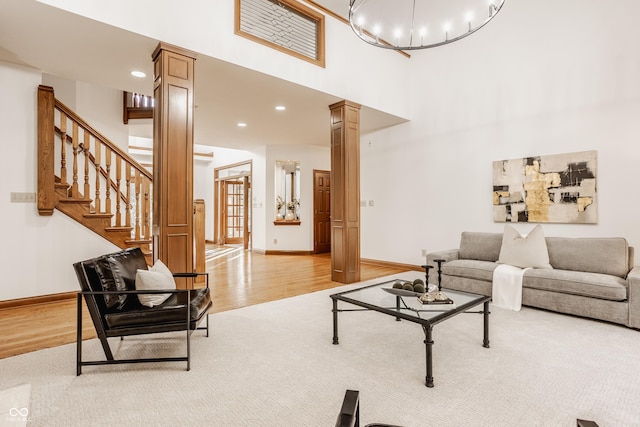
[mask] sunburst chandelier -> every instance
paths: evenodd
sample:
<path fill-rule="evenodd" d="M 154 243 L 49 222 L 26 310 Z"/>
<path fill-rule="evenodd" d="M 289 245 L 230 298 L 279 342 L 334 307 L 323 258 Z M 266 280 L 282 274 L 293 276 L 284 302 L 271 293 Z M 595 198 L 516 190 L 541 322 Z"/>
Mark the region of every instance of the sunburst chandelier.
<path fill-rule="evenodd" d="M 352 28 L 359 38 L 372 45 L 383 48 L 397 50 L 412 50 L 432 48 L 454 42 L 474 33 L 492 20 L 503 7 L 505 0 L 350 0 L 349 21 Z"/>

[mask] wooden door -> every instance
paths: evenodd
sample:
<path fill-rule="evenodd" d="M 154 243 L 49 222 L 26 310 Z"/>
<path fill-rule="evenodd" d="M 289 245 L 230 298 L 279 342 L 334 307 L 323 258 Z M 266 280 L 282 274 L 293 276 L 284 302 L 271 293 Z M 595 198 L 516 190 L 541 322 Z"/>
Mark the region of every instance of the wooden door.
<path fill-rule="evenodd" d="M 331 230 L 330 181 L 330 172 L 314 170 L 314 254 L 331 252 Z"/>
<path fill-rule="evenodd" d="M 225 216 L 224 227 L 225 243 L 230 244 L 240 244 L 244 243 L 245 237 L 245 203 L 244 188 L 245 186 L 243 181 L 230 181 L 224 181 L 225 189 L 225 206 L 224 210 Z"/>

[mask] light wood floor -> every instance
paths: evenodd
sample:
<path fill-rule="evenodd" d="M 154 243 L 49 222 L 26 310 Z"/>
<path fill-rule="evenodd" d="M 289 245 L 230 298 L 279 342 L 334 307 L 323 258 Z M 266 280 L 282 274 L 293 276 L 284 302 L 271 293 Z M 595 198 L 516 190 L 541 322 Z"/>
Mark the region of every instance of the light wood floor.
<path fill-rule="evenodd" d="M 236 248 L 209 245 L 207 252 L 207 266 L 214 305 L 212 311 L 214 313 L 336 287 L 344 284 L 331 281 L 329 254 L 308 256 L 294 255 L 262 255 Z M 0 310 L 0 359 L 41 349 L 57 346 L 74 342 L 76 338 L 76 298 Z M 363 263 L 361 267 L 361 281 L 398 273 L 405 270 L 400 267 L 375 265 Z M 95 337 L 95 331 L 85 306 L 83 317 L 83 337 L 87 339 Z"/>

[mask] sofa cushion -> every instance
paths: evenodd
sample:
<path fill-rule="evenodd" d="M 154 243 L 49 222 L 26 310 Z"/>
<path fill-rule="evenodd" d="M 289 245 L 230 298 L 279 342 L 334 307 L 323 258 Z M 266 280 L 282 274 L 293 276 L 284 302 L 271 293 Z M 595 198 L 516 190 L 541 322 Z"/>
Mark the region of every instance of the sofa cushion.
<path fill-rule="evenodd" d="M 443 275 L 462 277 L 487 281 L 492 281 L 493 273 L 498 264 L 494 262 L 465 259 L 463 260 L 454 260 L 443 264 L 442 269 Z"/>
<path fill-rule="evenodd" d="M 498 260 L 502 243 L 502 233 L 463 232 L 462 231 L 458 257 L 461 259 L 488 261 L 492 261 L 493 262 Z"/>
<path fill-rule="evenodd" d="M 153 323 L 177 323 L 186 321 L 188 299 L 187 301 L 187 292 L 173 294 L 163 303 L 152 308 L 142 307 L 136 310 L 132 310 L 109 313 L 105 315 L 105 320 L 109 328 L 117 328 L 143 326 L 147 326 Z M 191 291 L 190 311 L 190 320 L 194 321 L 199 319 L 211 305 L 210 292 L 209 288 L 204 288 Z"/>
<path fill-rule="evenodd" d="M 622 238 L 582 238 L 546 237 L 550 263 L 555 268 L 565 270 L 609 274 L 625 278 L 630 269 L 629 262 L 629 248 L 626 239 Z"/>
<path fill-rule="evenodd" d="M 530 269 L 524 272 L 523 283 L 523 287 L 527 288 L 543 290 L 590 297 L 615 301 L 623 301 L 627 299 L 627 289 L 625 280 L 615 276 L 604 274 L 555 269 L 551 270 L 541 269 Z"/>
<path fill-rule="evenodd" d="M 505 225 L 503 236 L 498 262 L 521 268 L 552 268 L 549 262 L 549 258 L 547 246 L 541 225 L 537 225 L 525 236 L 521 235 L 516 229 L 509 225 Z"/>

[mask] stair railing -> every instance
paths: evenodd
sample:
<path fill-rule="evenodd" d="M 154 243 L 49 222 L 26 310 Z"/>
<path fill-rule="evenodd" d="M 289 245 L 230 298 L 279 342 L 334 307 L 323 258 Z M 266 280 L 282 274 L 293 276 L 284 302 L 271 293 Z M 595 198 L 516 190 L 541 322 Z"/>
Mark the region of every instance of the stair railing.
<path fill-rule="evenodd" d="M 86 203 L 89 207 L 84 217 L 102 218 L 106 220 L 105 232 L 114 231 L 125 236 L 124 241 L 115 243 L 121 246 L 139 246 L 150 245 L 152 236 L 151 215 L 152 174 L 119 147 L 93 128 L 74 112 L 54 97 L 53 88 L 41 85 L 38 91 L 38 208 L 40 215 L 51 215 L 54 209 L 65 203 Z"/>

